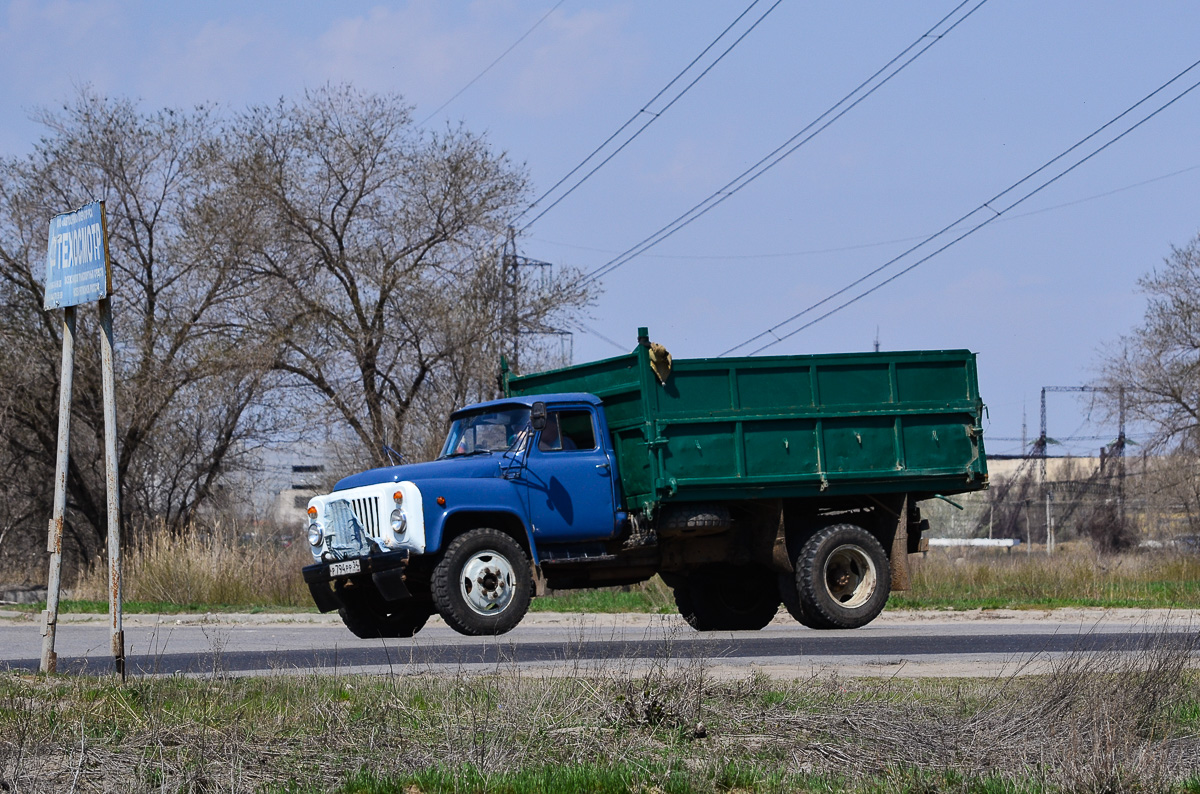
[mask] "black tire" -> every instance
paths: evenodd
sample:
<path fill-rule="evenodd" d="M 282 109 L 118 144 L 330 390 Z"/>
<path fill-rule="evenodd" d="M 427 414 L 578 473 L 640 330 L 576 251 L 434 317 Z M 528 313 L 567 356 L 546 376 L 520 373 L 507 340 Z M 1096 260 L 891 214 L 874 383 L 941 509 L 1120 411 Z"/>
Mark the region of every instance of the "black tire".
<path fill-rule="evenodd" d="M 890 567 L 886 553 L 876 537 L 863 528 L 850 524 L 839 524 L 822 529 L 805 542 L 795 562 L 797 595 L 803 624 L 818 628 L 848 629 L 861 627 L 872 621 L 883 609 L 890 593 L 891 582 Z"/>
<path fill-rule="evenodd" d="M 686 575 L 676 572 L 664 572 L 660 571 L 659 574 L 660 577 L 666 585 L 674 590 L 683 586 L 686 581 Z"/>
<path fill-rule="evenodd" d="M 689 573 L 674 591 L 676 604 L 680 613 L 693 628 L 699 631 L 733 631 L 762 629 L 774 618 L 780 604 L 780 594 L 768 572 L 757 566 L 733 566 L 714 564 Z"/>
<path fill-rule="evenodd" d="M 432 590 L 434 605 L 447 624 L 463 635 L 502 635 L 516 626 L 526 613 L 532 596 L 533 582 L 529 558 L 520 545 L 511 537 L 495 529 L 475 529 L 460 535 L 451 542 L 433 571 Z"/>
<path fill-rule="evenodd" d="M 806 627 L 820 630 L 837 628 L 829 623 L 804 612 L 799 597 L 796 585 L 796 577 L 793 573 L 785 574 L 780 573 L 777 578 L 781 601 L 788 612 L 797 622 Z"/>
<path fill-rule="evenodd" d="M 343 605 L 338 612 L 344 624 L 356 636 L 363 639 L 390 638 L 410 638 L 422 629 L 433 612 L 431 603 L 410 599 L 393 603 L 385 602 L 372 585 L 365 583 L 353 583 L 339 587 L 337 594 Z"/>

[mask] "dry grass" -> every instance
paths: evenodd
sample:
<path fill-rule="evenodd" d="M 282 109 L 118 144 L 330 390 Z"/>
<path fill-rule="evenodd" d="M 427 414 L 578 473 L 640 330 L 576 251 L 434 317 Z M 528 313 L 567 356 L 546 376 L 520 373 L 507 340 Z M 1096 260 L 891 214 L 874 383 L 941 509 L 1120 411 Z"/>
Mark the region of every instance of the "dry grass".
<path fill-rule="evenodd" d="M 490 674 L 277 677 L 249 679 L 138 679 L 125 684 L 89 679 L 0 678 L 0 787 L 20 792 L 79 791 L 505 791 L 723 792 L 792 791 L 966 792 L 970 791 L 1159 792 L 1200 790 L 1200 679 L 1188 668 L 1196 649 L 1194 632 L 1189 639 L 1162 633 L 1134 654 L 1066 655 L 1046 675 L 982 680 L 843 680 L 833 676 L 782 682 L 754 673 L 737 682 L 710 679 L 703 661 L 671 659 L 670 638 L 649 672 L 618 660 L 567 663 L 547 675 L 500 666 Z"/>
<path fill-rule="evenodd" d="M 312 599 L 301 575 L 301 568 L 313 560 L 304 542 L 286 544 L 271 535 L 265 538 L 243 538 L 236 530 L 218 530 L 208 532 L 191 531 L 177 535 L 162 532 L 151 534 L 139 545 L 125 552 L 123 559 L 123 594 L 126 601 L 176 605 L 215 605 L 312 607 Z M 75 584 L 72 594 L 75 599 L 107 601 L 109 569 L 101 559 L 85 570 Z"/>
<path fill-rule="evenodd" d="M 1146 553 L 1096 554 L 1085 545 L 1077 545 L 1051 555 L 1018 551 L 1007 553 L 977 552 L 955 556 L 938 551 L 914 559 L 912 592 L 893 595 L 890 604 L 893 608 L 981 608 L 1066 606 L 1200 608 L 1200 555 L 1157 552 Z"/>

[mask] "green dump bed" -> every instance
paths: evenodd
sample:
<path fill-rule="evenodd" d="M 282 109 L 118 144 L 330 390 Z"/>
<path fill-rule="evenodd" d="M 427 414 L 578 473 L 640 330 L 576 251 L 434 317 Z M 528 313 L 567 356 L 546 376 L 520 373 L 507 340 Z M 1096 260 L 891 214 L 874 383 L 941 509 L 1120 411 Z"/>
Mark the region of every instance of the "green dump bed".
<path fill-rule="evenodd" d="M 626 509 L 640 509 L 661 501 L 846 496 L 907 492 L 917 499 L 983 489 L 987 481 L 975 354 L 962 350 L 675 360 L 664 382 L 660 382 L 650 365 L 650 352 L 643 328 L 637 349 L 623 356 L 525 376 L 503 375 L 507 395 L 589 392 L 602 399 L 616 453 Z"/>

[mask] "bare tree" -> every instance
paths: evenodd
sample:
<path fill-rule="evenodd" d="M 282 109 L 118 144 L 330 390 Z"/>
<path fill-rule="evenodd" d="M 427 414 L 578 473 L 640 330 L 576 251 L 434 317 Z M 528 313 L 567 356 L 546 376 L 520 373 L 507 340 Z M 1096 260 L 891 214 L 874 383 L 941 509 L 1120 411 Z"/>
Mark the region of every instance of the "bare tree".
<path fill-rule="evenodd" d="M 0 385 L 0 405 L 6 406 L 1 466 L 18 467 L 37 496 L 33 510 L 47 516 L 56 442 L 61 314 L 41 311 L 47 224 L 52 216 L 95 199 L 106 201 L 109 250 L 114 270 L 119 462 L 124 514 L 161 517 L 177 528 L 187 525 L 223 473 L 236 465 L 249 440 L 262 438 L 264 413 L 256 410 L 271 383 L 263 365 L 274 356 L 255 339 L 245 339 L 239 317 L 256 290 L 228 261 L 236 255 L 238 226 L 215 228 L 212 195 L 216 191 L 221 141 L 209 108 L 143 113 L 129 100 L 109 100 L 86 90 L 61 108 L 38 115 L 47 132 L 28 156 L 0 160 L 0 328 L 6 377 Z M 102 414 L 95 315 L 83 307 L 78 330 L 67 528 L 84 557 L 101 544 L 106 533 Z"/>
<path fill-rule="evenodd" d="M 509 326 L 497 250 L 507 222 L 514 216 L 526 194 L 525 175 L 483 139 L 460 128 L 434 134 L 416 130 L 402 98 L 328 86 L 305 94 L 301 102 L 253 108 L 235 124 L 236 156 L 230 161 L 231 183 L 259 225 L 247 277 L 263 287 L 251 323 L 279 347 L 272 368 L 317 394 L 326 423 L 331 413 L 355 441 L 360 463 L 386 463 L 382 445 L 407 443 L 427 452 L 448 403 L 491 395 L 499 357 L 499 331 Z M 564 271 L 523 290 L 516 322 L 522 330 L 542 330 L 559 314 L 584 305 L 588 294 L 576 272 Z"/>
<path fill-rule="evenodd" d="M 1138 281 L 1148 299 L 1143 322 L 1106 351 L 1102 374 L 1110 399 L 1123 387 L 1129 415 L 1150 425 L 1156 432 L 1154 441 L 1158 447 L 1200 453 L 1200 239 L 1199 235 L 1182 248 L 1174 248 L 1162 265 Z"/>
<path fill-rule="evenodd" d="M 132 101 L 108 99 L 86 90 L 61 108 L 38 114 L 47 131 L 28 156 L 0 159 L 0 393 L 0 534 L 17 525 L 36 538 L 48 517 L 56 442 L 61 315 L 41 311 L 47 224 L 52 216 L 96 199 L 105 199 L 115 290 L 119 468 L 125 517 L 165 520 L 174 529 L 186 527 L 234 471 L 254 468 L 257 447 L 330 429 L 352 441 L 356 463 L 382 463 L 384 442 L 425 456 L 434 449 L 449 408 L 493 395 L 503 332 L 539 333 L 551 329 L 590 298 L 577 271 L 562 269 L 523 285 L 516 305 L 506 299 L 498 249 L 506 227 L 525 199 L 525 175 L 483 139 L 460 128 L 432 134 L 415 129 L 402 99 L 327 86 L 297 101 L 252 108 L 223 126 L 211 107 L 144 113 Z M 66 532 L 82 562 L 102 546 L 105 533 L 102 412 L 95 315 L 85 307 L 80 313 Z"/>

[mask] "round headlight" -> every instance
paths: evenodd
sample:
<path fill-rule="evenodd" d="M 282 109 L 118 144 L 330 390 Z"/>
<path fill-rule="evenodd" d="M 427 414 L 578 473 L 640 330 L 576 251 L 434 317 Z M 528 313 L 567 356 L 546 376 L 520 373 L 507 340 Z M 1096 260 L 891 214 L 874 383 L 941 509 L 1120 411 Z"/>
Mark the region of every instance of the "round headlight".
<path fill-rule="evenodd" d="M 317 522 L 311 522 L 308 527 L 308 541 L 313 548 L 321 545 L 323 538 L 322 528 Z"/>
<path fill-rule="evenodd" d="M 397 535 L 406 532 L 407 522 L 406 516 L 402 510 L 397 509 L 392 511 L 390 515 L 391 528 Z"/>

